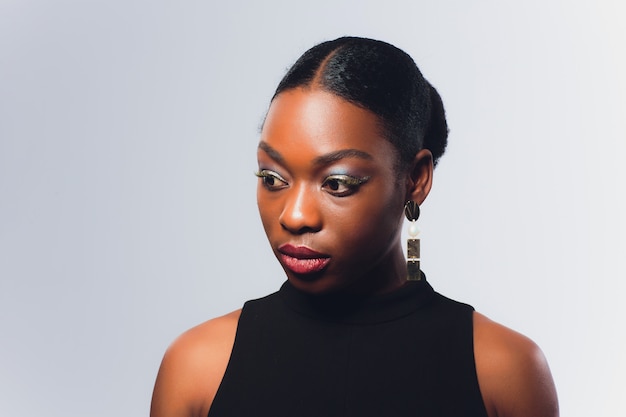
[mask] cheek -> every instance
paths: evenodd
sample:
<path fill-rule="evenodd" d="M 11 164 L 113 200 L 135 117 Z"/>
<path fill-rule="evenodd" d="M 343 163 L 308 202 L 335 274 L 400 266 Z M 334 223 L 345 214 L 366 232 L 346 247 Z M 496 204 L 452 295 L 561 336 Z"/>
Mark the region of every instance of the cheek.
<path fill-rule="evenodd" d="M 350 246 L 345 249 L 354 252 L 359 252 L 365 255 L 376 257 L 388 251 L 396 242 L 400 235 L 401 221 L 401 212 L 398 197 L 389 195 L 381 198 L 378 202 L 360 203 L 357 208 L 353 207 L 351 211 L 344 221 L 334 222 L 339 232 L 338 240 L 350 240 L 345 244 Z M 386 200 L 386 204 L 379 203 Z"/>
<path fill-rule="evenodd" d="M 380 222 L 382 231 L 380 229 L 381 239 L 387 239 L 388 242 L 395 243 L 399 240 L 401 232 L 403 213 L 405 201 L 404 200 L 405 196 L 403 190 L 399 187 L 394 187 L 395 192 L 390 197 L 387 201 L 387 205 L 382 208 L 381 212 L 377 213 L 376 215 Z"/>
<path fill-rule="evenodd" d="M 378 213 L 371 213 L 370 230 L 370 234 L 369 238 L 371 243 L 374 245 L 381 245 L 386 247 L 393 243 L 399 235 L 400 223 L 396 207 L 390 206 Z"/>

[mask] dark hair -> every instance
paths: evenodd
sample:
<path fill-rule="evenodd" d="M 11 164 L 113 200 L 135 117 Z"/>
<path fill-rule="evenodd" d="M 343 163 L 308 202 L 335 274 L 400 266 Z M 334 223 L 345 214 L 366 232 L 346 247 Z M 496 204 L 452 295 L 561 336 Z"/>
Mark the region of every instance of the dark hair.
<path fill-rule="evenodd" d="M 344 37 L 331 41 L 323 42 L 306 51 L 287 72 L 277 87 L 274 97 L 286 90 L 301 87 L 309 87 L 320 88 L 337 95 L 356 105 L 371 111 L 379 117 L 385 137 L 399 150 L 400 161 L 403 165 L 413 160 L 416 153 L 423 148 L 430 149 L 435 165 L 446 148 L 448 131 L 443 104 L 439 95 L 423 76 L 410 56 L 395 46 L 381 41 L 355 37 Z"/>

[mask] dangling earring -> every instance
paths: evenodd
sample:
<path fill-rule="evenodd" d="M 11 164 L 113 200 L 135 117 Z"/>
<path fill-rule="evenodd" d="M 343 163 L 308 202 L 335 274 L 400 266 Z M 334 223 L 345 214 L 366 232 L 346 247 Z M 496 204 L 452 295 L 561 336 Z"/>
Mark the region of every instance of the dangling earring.
<path fill-rule="evenodd" d="M 418 204 L 411 200 L 406 202 L 404 209 L 405 216 L 410 222 L 408 230 L 409 237 L 407 240 L 407 280 L 412 281 L 421 281 L 420 262 L 420 239 L 418 238 L 419 232 L 416 222 L 420 214 L 420 210 Z"/>

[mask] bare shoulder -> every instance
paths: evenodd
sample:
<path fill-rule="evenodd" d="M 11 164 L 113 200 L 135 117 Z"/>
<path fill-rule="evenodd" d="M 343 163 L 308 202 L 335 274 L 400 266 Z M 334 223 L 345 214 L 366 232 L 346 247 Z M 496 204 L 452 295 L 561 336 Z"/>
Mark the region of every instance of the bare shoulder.
<path fill-rule="evenodd" d="M 489 416 L 508 417 L 555 417 L 559 415 L 556 391 L 546 359 L 538 346 L 527 337 L 495 322 L 475 311 L 474 316 L 474 342 L 475 358 L 479 384 Z"/>
<path fill-rule="evenodd" d="M 206 416 L 220 384 L 228 363 L 234 342 L 238 321 L 242 310 L 238 310 L 223 316 L 207 321 L 185 332 L 174 341 L 167 350 L 163 358 L 158 374 L 154 389 L 150 417 L 159 417 L 163 416 L 174 417 Z"/>

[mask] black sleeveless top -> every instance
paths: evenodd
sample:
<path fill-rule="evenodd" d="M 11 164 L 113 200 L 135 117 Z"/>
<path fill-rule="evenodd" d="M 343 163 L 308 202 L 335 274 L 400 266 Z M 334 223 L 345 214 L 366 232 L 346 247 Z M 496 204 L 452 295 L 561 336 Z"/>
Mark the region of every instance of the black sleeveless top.
<path fill-rule="evenodd" d="M 302 293 L 286 282 L 278 292 L 263 298 L 245 303 L 240 317 L 230 361 L 209 413 L 210 417 L 249 417 L 256 416 L 279 417 L 375 417 L 390 416 L 487 417 L 477 380 L 473 351 L 472 307 L 441 296 L 424 280 L 408 283 L 400 289 L 391 293 L 366 298 L 331 295 L 318 296 Z"/>

